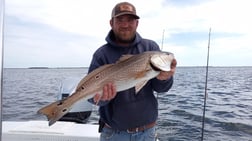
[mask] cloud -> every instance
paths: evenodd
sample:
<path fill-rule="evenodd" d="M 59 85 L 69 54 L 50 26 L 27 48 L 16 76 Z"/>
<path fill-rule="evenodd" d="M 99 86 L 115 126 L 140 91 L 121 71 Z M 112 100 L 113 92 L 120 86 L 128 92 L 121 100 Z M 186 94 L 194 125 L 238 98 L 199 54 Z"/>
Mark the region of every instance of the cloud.
<path fill-rule="evenodd" d="M 91 36 L 76 34 L 78 33 L 66 32 L 58 29 L 51 26 L 35 22 L 27 21 L 23 21 L 14 17 L 9 17 L 6 22 L 7 22 L 5 36 L 6 36 L 5 41 L 5 56 L 6 60 L 4 64 L 8 66 L 19 67 L 26 66 L 24 67 L 35 66 L 48 66 L 53 67 L 53 64 L 58 67 L 63 66 L 87 66 L 83 60 L 91 60 L 88 58 L 82 58 L 90 54 L 96 49 L 94 48 L 92 49 L 94 43 L 97 42 L 96 38 Z"/>
<path fill-rule="evenodd" d="M 181 1 L 183 0 L 164 0 L 162 3 L 162 5 L 166 6 L 170 7 L 168 6 L 182 7 L 186 7 L 190 6 L 199 5 L 199 4 L 207 2 L 208 1 L 196 0 L 187 0 Z"/>
<path fill-rule="evenodd" d="M 57 67 L 61 66 L 65 67 L 70 66 L 88 66 L 92 57 L 93 52 L 100 46 L 106 43 L 104 39 L 110 29 L 109 23 L 112 8 L 120 0 L 115 0 L 101 1 L 95 0 L 87 2 L 82 0 L 13 0 L 6 1 L 5 32 L 4 66 L 7 67 L 56 66 Z M 209 0 L 205 1 L 197 0 L 180 1 L 174 0 L 153 0 L 149 1 L 139 0 L 130 0 L 136 7 L 140 20 L 138 30 L 142 37 L 152 39 L 162 46 L 164 50 L 173 52 L 178 60 L 178 64 L 184 66 L 196 66 L 205 65 L 208 40 L 208 31 L 210 27 L 212 28 L 211 41 L 211 56 L 210 65 L 252 65 L 250 52 L 252 52 L 251 45 L 252 32 L 250 16 L 251 11 L 249 6 L 250 0 L 243 0 L 239 1 L 233 0 Z M 162 39 L 164 37 L 163 46 Z"/>

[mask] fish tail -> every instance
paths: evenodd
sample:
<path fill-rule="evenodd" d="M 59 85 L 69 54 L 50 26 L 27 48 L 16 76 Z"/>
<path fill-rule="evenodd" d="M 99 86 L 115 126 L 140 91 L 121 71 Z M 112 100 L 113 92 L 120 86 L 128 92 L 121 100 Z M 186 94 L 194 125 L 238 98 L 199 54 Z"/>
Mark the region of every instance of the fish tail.
<path fill-rule="evenodd" d="M 46 116 L 49 122 L 49 126 L 51 126 L 53 124 L 62 117 L 68 112 L 69 112 L 70 108 L 68 108 L 67 104 L 66 106 L 66 101 L 64 100 L 59 100 L 44 107 L 39 110 L 38 111 L 39 114 L 42 114 Z"/>

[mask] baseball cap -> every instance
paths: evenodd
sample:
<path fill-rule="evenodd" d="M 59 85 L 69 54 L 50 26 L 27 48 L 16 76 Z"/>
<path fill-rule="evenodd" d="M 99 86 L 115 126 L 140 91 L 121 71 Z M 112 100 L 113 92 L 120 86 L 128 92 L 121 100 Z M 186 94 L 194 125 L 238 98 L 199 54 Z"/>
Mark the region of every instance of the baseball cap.
<path fill-rule="evenodd" d="M 132 3 L 124 2 L 120 2 L 122 3 L 118 3 L 117 6 L 116 4 L 112 11 L 112 15 L 111 16 L 112 18 L 117 17 L 123 15 L 131 15 L 135 17 L 137 19 L 141 18 L 136 14 L 136 10 L 134 6 L 135 5 L 130 4 Z"/>

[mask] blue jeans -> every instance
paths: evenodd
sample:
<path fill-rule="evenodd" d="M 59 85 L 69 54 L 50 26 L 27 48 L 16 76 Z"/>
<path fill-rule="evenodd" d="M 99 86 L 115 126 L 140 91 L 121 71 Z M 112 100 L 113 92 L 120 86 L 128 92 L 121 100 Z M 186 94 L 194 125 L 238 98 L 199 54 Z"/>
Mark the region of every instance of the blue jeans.
<path fill-rule="evenodd" d="M 103 129 L 100 136 L 100 141 L 155 141 L 156 139 L 156 133 L 155 126 L 153 127 L 140 132 L 133 133 L 129 133 L 126 131 L 115 131 L 112 129 L 105 127 Z"/>

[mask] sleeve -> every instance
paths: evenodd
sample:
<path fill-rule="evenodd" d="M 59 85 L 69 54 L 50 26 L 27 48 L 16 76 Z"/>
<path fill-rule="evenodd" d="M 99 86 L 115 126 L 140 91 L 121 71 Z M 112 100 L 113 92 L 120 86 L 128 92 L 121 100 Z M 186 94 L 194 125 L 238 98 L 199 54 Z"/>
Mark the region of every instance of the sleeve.
<path fill-rule="evenodd" d="M 152 48 L 151 50 L 156 51 L 161 51 L 157 43 L 153 41 L 152 42 L 152 46 L 151 44 Z"/>
<path fill-rule="evenodd" d="M 170 91 L 168 90 L 172 87 L 173 83 L 173 76 L 167 80 L 159 80 L 156 78 L 152 79 L 151 84 L 152 82 L 153 90 L 159 93 L 160 92 L 165 92 Z"/>
<path fill-rule="evenodd" d="M 98 52 L 97 52 L 93 54 L 93 57 L 89 67 L 88 73 L 92 72 L 94 70 L 99 67 L 103 65 L 105 63 L 102 62 L 101 55 L 100 56 Z"/>

